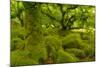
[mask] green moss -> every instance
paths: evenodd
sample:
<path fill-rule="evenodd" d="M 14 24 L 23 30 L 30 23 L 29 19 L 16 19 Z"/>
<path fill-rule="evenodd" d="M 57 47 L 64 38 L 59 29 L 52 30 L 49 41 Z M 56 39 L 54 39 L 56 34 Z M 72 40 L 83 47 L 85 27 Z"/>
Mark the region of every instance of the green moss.
<path fill-rule="evenodd" d="M 57 50 L 61 48 L 61 43 L 62 45 L 61 38 L 60 40 L 59 36 L 55 35 L 53 36 L 47 36 L 45 39 L 45 43 L 46 47 L 47 45 Z"/>
<path fill-rule="evenodd" d="M 77 49 L 85 48 L 85 44 L 86 45 L 88 44 L 83 43 L 82 39 L 81 39 L 79 34 L 72 33 L 74 34 L 70 34 L 63 38 L 62 42 L 63 44 L 63 46 L 62 44 L 63 48 L 79 48 Z"/>
<path fill-rule="evenodd" d="M 22 49 L 24 45 L 23 42 L 24 41 L 19 38 L 13 38 L 11 41 L 11 50 Z"/>
<path fill-rule="evenodd" d="M 31 54 L 31 58 L 32 58 L 36 61 L 37 61 L 38 63 L 40 58 L 45 59 L 47 56 L 47 54 L 45 46 L 42 45 L 44 44 L 40 44 L 36 45 L 32 45 L 28 46 L 30 45 L 27 46 L 27 51 L 28 49 Z"/>
<path fill-rule="evenodd" d="M 73 48 L 69 48 L 71 49 L 66 49 L 66 52 L 73 54 L 78 58 L 82 58 L 86 57 L 84 50 Z"/>
<path fill-rule="evenodd" d="M 37 62 L 33 59 L 29 57 L 30 52 L 26 51 L 25 51 L 15 50 L 17 51 L 12 51 L 11 54 L 11 65 L 27 65 L 34 64 L 38 64 L 38 62 Z"/>
<path fill-rule="evenodd" d="M 74 55 L 69 53 L 62 50 L 59 50 L 58 53 L 57 63 L 66 63 L 67 62 L 68 63 L 73 62 L 77 62 L 78 60 Z"/>
<path fill-rule="evenodd" d="M 91 47 L 89 44 L 86 49 L 85 47 L 84 49 L 86 56 L 90 57 L 94 57 L 95 55 L 95 47 Z"/>

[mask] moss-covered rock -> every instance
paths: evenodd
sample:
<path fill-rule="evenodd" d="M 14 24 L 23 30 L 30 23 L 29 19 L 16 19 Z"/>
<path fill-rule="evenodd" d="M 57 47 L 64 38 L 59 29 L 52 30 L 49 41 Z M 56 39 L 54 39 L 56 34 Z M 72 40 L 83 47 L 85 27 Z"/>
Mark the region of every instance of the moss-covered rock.
<path fill-rule="evenodd" d="M 11 41 L 11 50 L 14 51 L 12 50 L 22 49 L 24 47 L 24 43 L 23 40 L 22 40 L 19 38 L 13 38 Z"/>
<path fill-rule="evenodd" d="M 72 48 L 64 50 L 69 53 L 73 54 L 78 58 L 82 58 L 86 57 L 84 50 L 79 49 L 75 48 Z"/>
<path fill-rule="evenodd" d="M 65 51 L 60 49 L 58 52 L 57 61 L 57 63 L 64 63 L 77 62 L 78 61 L 78 57 L 77 59 L 74 55 L 67 52 L 65 52 Z"/>
<path fill-rule="evenodd" d="M 86 49 L 85 47 L 84 50 L 84 51 L 87 57 L 94 57 L 95 55 L 95 47 L 91 47 L 89 44 Z"/>
<path fill-rule="evenodd" d="M 37 44 L 39 45 L 29 45 L 27 46 L 27 50 L 29 50 L 30 54 L 30 58 L 34 59 L 35 61 L 39 62 L 40 57 L 41 58 L 43 59 L 47 58 L 47 54 L 46 49 L 42 44 Z"/>
<path fill-rule="evenodd" d="M 53 36 L 49 36 L 45 37 L 45 46 L 48 46 L 53 48 L 57 50 L 61 48 L 61 43 L 62 45 L 61 38 L 60 40 L 59 36 L 55 35 Z"/>
<path fill-rule="evenodd" d="M 62 41 L 63 44 L 62 45 L 64 49 L 69 48 L 76 48 L 81 49 L 85 48 L 85 45 L 88 45 L 84 43 L 80 37 L 80 35 L 78 34 L 73 33 L 71 34 L 70 34 L 63 38 Z"/>
<path fill-rule="evenodd" d="M 17 50 L 16 51 L 12 51 L 11 54 L 11 65 L 15 65 L 13 66 L 20 65 L 27 65 L 34 64 L 38 64 L 38 62 L 37 62 L 33 59 L 29 57 L 30 52 L 29 51 L 25 51 Z"/>

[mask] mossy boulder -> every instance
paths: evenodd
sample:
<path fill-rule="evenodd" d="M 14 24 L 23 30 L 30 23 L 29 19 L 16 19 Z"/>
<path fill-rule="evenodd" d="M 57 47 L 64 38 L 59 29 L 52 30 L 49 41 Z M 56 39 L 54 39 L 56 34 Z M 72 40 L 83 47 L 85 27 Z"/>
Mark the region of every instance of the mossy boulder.
<path fill-rule="evenodd" d="M 33 59 L 29 57 L 30 52 L 29 51 L 25 51 L 17 50 L 16 51 L 12 51 L 11 54 L 11 65 L 17 66 L 20 65 L 27 65 L 34 64 L 38 64 L 38 62 L 37 62 Z"/>
<path fill-rule="evenodd" d="M 74 48 L 81 49 L 85 48 L 85 47 L 87 44 L 83 42 L 79 34 L 71 33 L 73 34 L 70 34 L 66 36 L 62 39 L 62 45 L 64 49 L 70 48 Z"/>
<path fill-rule="evenodd" d="M 77 62 L 78 61 L 78 57 L 77 59 L 74 55 L 67 52 L 65 52 L 65 51 L 60 49 L 58 52 L 57 61 L 57 63 L 64 63 Z"/>
<path fill-rule="evenodd" d="M 48 46 L 54 48 L 56 50 L 60 49 L 61 47 L 61 43 L 62 45 L 61 38 L 60 40 L 59 36 L 55 35 L 53 36 L 49 36 L 45 37 L 45 46 Z"/>
<path fill-rule="evenodd" d="M 82 58 L 86 57 L 86 54 L 85 54 L 84 50 L 73 48 L 68 49 L 64 50 L 69 53 L 73 54 L 78 58 Z"/>

